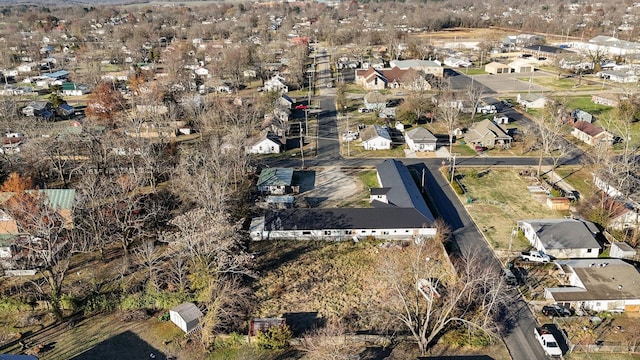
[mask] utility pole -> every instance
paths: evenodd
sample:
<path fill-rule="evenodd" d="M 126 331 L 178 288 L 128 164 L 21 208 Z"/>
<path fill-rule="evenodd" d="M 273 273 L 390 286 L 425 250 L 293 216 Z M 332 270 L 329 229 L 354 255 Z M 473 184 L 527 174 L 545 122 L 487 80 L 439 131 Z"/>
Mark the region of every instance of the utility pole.
<path fill-rule="evenodd" d="M 345 104 L 343 107 L 344 112 L 346 116 L 346 129 L 345 133 L 347 142 L 347 147 L 348 151 L 347 152 L 347 156 L 350 157 L 350 147 L 351 135 L 349 129 L 349 115 L 347 111 L 347 107 Z"/>
<path fill-rule="evenodd" d="M 308 113 L 309 109 L 307 108 L 308 109 L 304 109 L 305 115 L 305 136 L 308 136 Z"/>
<path fill-rule="evenodd" d="M 453 154 L 452 155 L 453 159 L 452 163 L 451 178 L 451 184 L 453 184 L 454 180 L 455 167 L 456 157 L 457 154 L 455 153 Z"/>
<path fill-rule="evenodd" d="M 299 133 L 300 135 L 299 139 L 300 139 L 301 160 L 302 160 L 302 169 L 304 169 L 304 152 L 303 145 L 304 147 L 303 135 L 301 129 L 301 122 L 299 122 L 300 129 Z"/>

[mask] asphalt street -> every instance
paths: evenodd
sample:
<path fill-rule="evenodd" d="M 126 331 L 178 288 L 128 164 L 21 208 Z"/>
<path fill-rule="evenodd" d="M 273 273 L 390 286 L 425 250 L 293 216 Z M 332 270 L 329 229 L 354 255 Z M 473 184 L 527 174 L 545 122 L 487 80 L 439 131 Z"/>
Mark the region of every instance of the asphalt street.
<path fill-rule="evenodd" d="M 439 170 L 443 163 L 443 159 L 431 158 L 429 159 L 401 159 L 407 165 L 424 166 L 429 170 L 425 172 L 425 187 L 438 215 L 449 224 L 453 233 L 453 240 L 462 254 L 473 253 L 485 262 L 486 266 L 501 268 L 501 264 L 472 220 L 461 202 Z M 330 96 L 317 97 L 321 110 L 318 117 L 317 153 L 315 157 L 306 159 L 304 167 L 330 166 L 353 167 L 373 167 L 385 159 L 370 158 L 343 158 L 340 153 L 338 123 L 334 97 Z M 512 299 L 505 310 L 505 315 L 503 319 L 505 331 L 502 335 L 512 359 L 546 359 L 543 349 L 534 338 L 533 331 L 536 321 L 528 306 L 520 294 L 512 290 Z M 503 166 L 507 167 L 520 166 L 538 166 L 538 157 L 500 157 L 475 156 L 473 157 L 457 157 L 455 166 Z M 300 166 L 300 159 L 276 159 L 264 161 L 271 166 L 294 167 Z M 562 164 L 580 164 L 582 152 L 575 151 L 559 162 Z M 530 122 L 524 115 L 510 109 L 505 111 L 510 117 L 521 123 Z M 544 159 L 543 164 L 548 165 L 553 163 L 551 159 Z M 455 80 L 464 83 L 466 76 L 461 76 Z M 445 165 L 449 165 L 446 158 Z"/>

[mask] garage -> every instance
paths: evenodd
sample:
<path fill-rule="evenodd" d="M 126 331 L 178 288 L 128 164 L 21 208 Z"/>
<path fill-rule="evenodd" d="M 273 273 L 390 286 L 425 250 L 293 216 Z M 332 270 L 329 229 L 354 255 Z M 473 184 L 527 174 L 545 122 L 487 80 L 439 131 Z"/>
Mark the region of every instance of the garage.
<path fill-rule="evenodd" d="M 508 65 L 496 62 L 492 62 L 486 65 L 485 66 L 485 71 L 486 73 L 495 75 L 498 74 L 506 74 L 511 72 L 511 68 Z"/>
<path fill-rule="evenodd" d="M 509 63 L 509 66 L 512 70 L 512 72 L 517 73 L 529 73 L 534 71 L 534 67 L 530 64 L 525 62 L 519 61 L 516 61 Z"/>

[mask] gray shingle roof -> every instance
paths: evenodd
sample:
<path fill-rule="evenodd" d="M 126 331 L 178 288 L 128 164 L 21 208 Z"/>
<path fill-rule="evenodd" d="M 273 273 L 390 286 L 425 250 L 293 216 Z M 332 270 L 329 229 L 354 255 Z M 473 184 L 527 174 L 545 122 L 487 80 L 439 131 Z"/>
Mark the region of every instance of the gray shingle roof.
<path fill-rule="evenodd" d="M 411 139 L 416 143 L 436 143 L 437 139 L 431 132 L 426 129 L 422 127 L 418 127 L 407 132 L 406 131 L 406 136 Z"/>
<path fill-rule="evenodd" d="M 546 249 L 577 249 L 600 248 L 599 244 L 585 222 L 572 219 L 541 219 L 537 220 L 522 220 L 522 222 L 530 224 L 537 234 L 541 242 Z"/>
<path fill-rule="evenodd" d="M 391 211 L 387 208 L 342 208 L 328 209 L 313 208 L 311 209 L 297 209 L 275 210 L 268 211 L 265 216 L 265 230 L 316 230 L 320 229 L 329 230 L 372 229 L 415 228 L 428 227 L 432 225 L 432 221 L 426 218 L 414 208 L 396 208 Z"/>
<path fill-rule="evenodd" d="M 435 220 L 407 167 L 401 162 L 394 159 L 388 159 L 377 166 L 378 176 L 381 182 L 381 187 L 389 187 L 390 189 L 387 193 L 387 198 L 390 203 L 401 208 L 414 208 L 424 215 L 430 222 Z"/>
<path fill-rule="evenodd" d="M 197 327 L 200 320 L 204 315 L 198 308 L 195 304 L 189 302 L 185 302 L 171 309 L 171 311 L 179 314 L 181 318 L 185 321 L 186 325 L 186 332 L 188 333 Z"/>

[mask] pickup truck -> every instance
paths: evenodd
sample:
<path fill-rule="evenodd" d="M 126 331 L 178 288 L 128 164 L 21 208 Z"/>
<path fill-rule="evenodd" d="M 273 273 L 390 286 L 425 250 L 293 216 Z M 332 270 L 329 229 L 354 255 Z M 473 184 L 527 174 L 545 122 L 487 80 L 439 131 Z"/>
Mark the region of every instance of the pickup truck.
<path fill-rule="evenodd" d="M 550 257 L 542 252 L 537 251 L 535 252 L 522 252 L 520 256 L 521 259 L 526 261 L 539 262 L 545 263 L 550 262 Z"/>
<path fill-rule="evenodd" d="M 560 358 L 562 355 L 562 351 L 557 342 L 553 334 L 544 326 L 540 327 L 535 327 L 534 332 L 535 337 L 542 347 L 547 356 L 554 358 Z"/>

